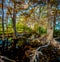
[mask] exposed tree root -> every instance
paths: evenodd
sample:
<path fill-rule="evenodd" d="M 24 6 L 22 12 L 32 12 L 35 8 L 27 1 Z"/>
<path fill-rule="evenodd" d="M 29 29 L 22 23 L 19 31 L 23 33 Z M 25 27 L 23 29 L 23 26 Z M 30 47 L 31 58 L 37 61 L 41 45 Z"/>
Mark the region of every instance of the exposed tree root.
<path fill-rule="evenodd" d="M 40 49 L 43 48 L 48 47 L 50 44 L 50 40 L 47 45 L 41 46 L 40 46 L 36 49 L 32 51 L 29 52 L 32 53 L 28 56 L 30 57 L 30 62 L 35 62 L 33 61 L 37 62 L 39 57 L 39 53 L 40 55 L 44 55 L 43 54 Z M 36 40 L 40 41 L 37 39 L 36 39 Z"/>
<path fill-rule="evenodd" d="M 58 49 L 60 49 L 60 42 L 59 42 L 54 39 L 52 39 L 50 43 L 52 43 L 50 44 Z"/>
<path fill-rule="evenodd" d="M 37 59 L 39 58 L 39 53 L 40 55 L 44 55 L 41 51 L 42 48 L 45 48 L 48 47 L 49 45 L 52 45 L 53 47 L 56 47 L 57 49 L 60 49 L 60 43 L 54 39 L 52 39 L 50 37 L 44 38 L 44 37 L 43 38 L 35 38 L 32 42 L 36 41 L 41 43 L 43 41 L 44 43 L 49 42 L 47 44 L 43 46 L 39 46 L 38 48 L 32 51 L 30 51 L 32 53 L 29 56 L 32 57 L 30 58 L 30 62 L 37 62 Z M 41 41 L 41 40 L 43 40 Z M 45 36 L 46 37 L 46 36 Z"/>

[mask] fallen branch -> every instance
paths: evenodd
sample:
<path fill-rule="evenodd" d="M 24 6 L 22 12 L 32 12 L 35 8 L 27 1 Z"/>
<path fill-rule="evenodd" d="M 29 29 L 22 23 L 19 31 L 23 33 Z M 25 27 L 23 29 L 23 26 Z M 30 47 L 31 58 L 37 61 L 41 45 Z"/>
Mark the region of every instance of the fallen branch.
<path fill-rule="evenodd" d="M 8 58 L 4 56 L 0 56 L 1 59 L 7 60 L 12 62 L 16 62 L 16 61 Z"/>

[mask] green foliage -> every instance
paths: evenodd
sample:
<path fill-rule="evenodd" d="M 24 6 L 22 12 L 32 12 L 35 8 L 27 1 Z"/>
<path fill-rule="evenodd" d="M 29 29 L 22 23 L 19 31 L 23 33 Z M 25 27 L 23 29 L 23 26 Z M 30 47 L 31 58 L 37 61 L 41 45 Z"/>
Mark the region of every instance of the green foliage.
<path fill-rule="evenodd" d="M 22 46 L 24 43 L 23 39 L 22 41 L 21 39 L 19 42 L 18 40 L 17 46 Z"/>
<path fill-rule="evenodd" d="M 32 31 L 32 29 L 26 26 L 24 27 L 25 31 L 30 32 Z"/>
<path fill-rule="evenodd" d="M 60 30 L 54 29 L 54 31 L 53 35 L 56 36 L 60 36 Z"/>
<path fill-rule="evenodd" d="M 0 34 L 2 34 L 2 23 L 0 23 Z"/>
<path fill-rule="evenodd" d="M 38 28 L 39 34 L 42 34 L 40 35 L 47 33 L 47 30 L 41 27 Z"/>
<path fill-rule="evenodd" d="M 22 23 L 18 23 L 20 24 L 16 24 L 16 28 L 18 32 L 31 32 L 33 30 L 31 28 Z"/>

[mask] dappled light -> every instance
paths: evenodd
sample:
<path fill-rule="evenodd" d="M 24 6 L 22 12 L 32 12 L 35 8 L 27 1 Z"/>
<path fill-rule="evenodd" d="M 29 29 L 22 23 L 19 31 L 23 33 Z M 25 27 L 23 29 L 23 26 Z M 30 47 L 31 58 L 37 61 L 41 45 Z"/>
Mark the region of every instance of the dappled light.
<path fill-rule="evenodd" d="M 60 2 L 59 4 L 60 0 L 0 0 L 0 62 L 60 62 Z"/>

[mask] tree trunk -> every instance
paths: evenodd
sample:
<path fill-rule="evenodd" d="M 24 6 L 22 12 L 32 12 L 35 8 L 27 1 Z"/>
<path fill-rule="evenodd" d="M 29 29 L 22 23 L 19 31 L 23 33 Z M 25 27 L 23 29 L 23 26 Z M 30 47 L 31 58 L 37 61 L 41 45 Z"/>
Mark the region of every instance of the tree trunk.
<path fill-rule="evenodd" d="M 3 32 L 2 37 L 2 42 L 3 40 L 2 45 L 2 53 L 4 53 L 5 41 L 4 29 L 4 9 L 3 8 L 4 4 L 3 6 L 4 0 L 2 0 L 2 34 Z"/>
<path fill-rule="evenodd" d="M 13 25 L 14 35 L 14 39 L 16 39 L 16 11 L 15 13 L 16 5 L 14 1 L 14 5 L 13 14 L 13 19 L 12 17 Z"/>
<path fill-rule="evenodd" d="M 8 38 L 8 15 L 6 15 L 6 28 L 7 34 L 6 32 Z"/>
<path fill-rule="evenodd" d="M 3 35 L 2 39 L 4 40 L 5 37 L 4 32 L 4 13 L 3 4 L 4 0 L 2 0 L 2 31 Z"/>
<path fill-rule="evenodd" d="M 48 8 L 48 23 L 47 34 L 49 35 L 49 39 L 52 39 L 53 37 L 53 26 L 52 25 L 53 21 L 51 19 L 51 13 L 50 15 L 51 9 L 51 4 L 49 2 L 47 6 L 48 6 L 47 10 Z"/>
<path fill-rule="evenodd" d="M 6 32 L 7 37 L 6 39 L 7 45 L 7 49 L 8 47 L 8 15 L 6 15 L 6 30 L 7 34 Z"/>
<path fill-rule="evenodd" d="M 55 29 L 56 21 L 56 16 L 57 12 L 55 10 L 54 18 L 53 25 L 54 30 Z"/>

